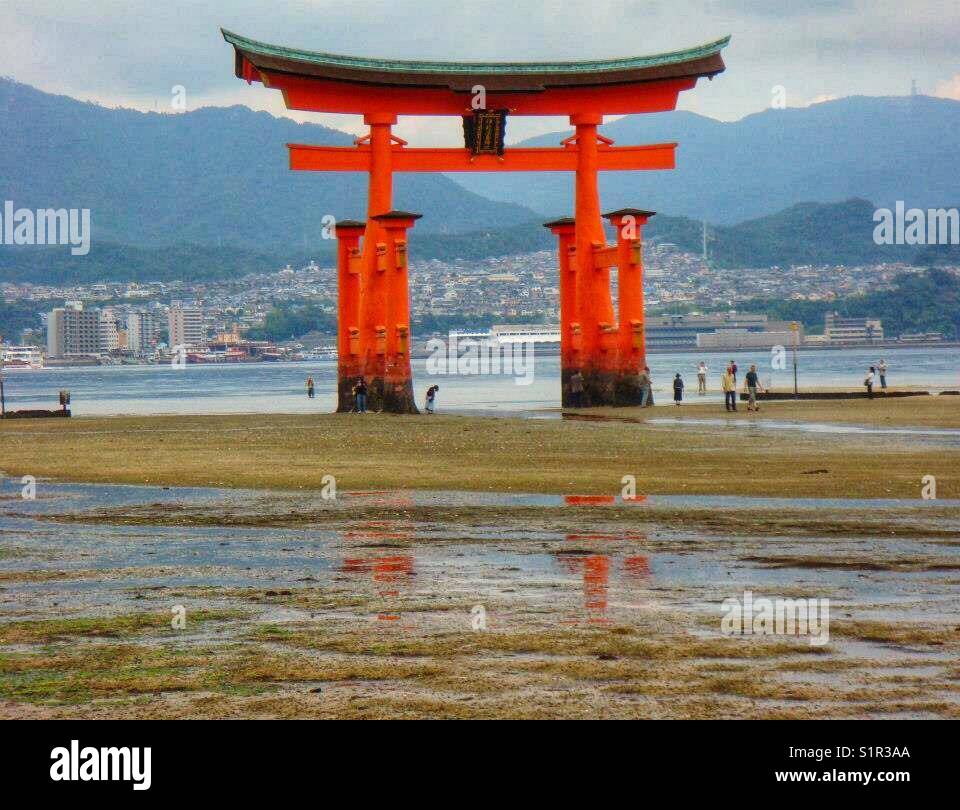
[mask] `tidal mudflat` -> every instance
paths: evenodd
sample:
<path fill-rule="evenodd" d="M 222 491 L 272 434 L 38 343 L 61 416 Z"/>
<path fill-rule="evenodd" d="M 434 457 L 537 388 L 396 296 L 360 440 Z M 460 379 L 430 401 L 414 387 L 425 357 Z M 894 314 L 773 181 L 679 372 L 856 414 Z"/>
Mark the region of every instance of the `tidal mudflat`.
<path fill-rule="evenodd" d="M 652 496 L 629 503 L 619 498 L 565 498 L 557 494 L 395 490 L 339 491 L 333 501 L 318 492 L 37 483 L 37 500 L 21 499 L 16 481 L 5 484 L 0 507 L 0 716 L 20 717 L 960 717 L 960 504 L 952 501 L 767 498 L 717 495 Z M 803 636 L 721 634 L 721 602 L 749 591 L 757 597 L 830 599 L 829 642 L 818 646 Z"/>
<path fill-rule="evenodd" d="M 762 414 L 725 414 L 717 403 L 637 409 L 592 409 L 575 419 L 543 419 L 437 415 L 432 417 L 342 414 L 80 418 L 64 420 L 5 420 L 0 425 L 0 468 L 12 476 L 28 475 L 65 481 L 304 491 L 321 490 L 326 476 L 334 476 L 340 490 L 466 490 L 476 492 L 606 494 L 620 492 L 623 475 L 634 476 L 638 492 L 650 495 L 700 494 L 767 497 L 919 499 L 924 475 L 937 478 L 939 498 L 960 498 L 960 397 L 943 395 L 889 400 L 764 403 Z M 820 429 L 796 429 L 797 423 Z"/>

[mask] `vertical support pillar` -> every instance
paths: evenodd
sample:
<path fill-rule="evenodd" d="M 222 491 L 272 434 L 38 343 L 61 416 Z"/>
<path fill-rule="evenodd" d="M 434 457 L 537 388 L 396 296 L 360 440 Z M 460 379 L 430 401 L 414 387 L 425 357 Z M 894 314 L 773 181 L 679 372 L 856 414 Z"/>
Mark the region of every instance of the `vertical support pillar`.
<path fill-rule="evenodd" d="M 367 223 L 363 242 L 361 284 L 362 293 L 361 344 L 363 352 L 363 372 L 368 384 L 368 407 L 375 411 L 382 410 L 386 356 L 387 294 L 383 275 L 385 271 L 386 231 L 374 217 L 392 210 L 392 127 L 396 122 L 396 115 L 388 113 L 372 113 L 364 116 L 364 122 L 370 127 L 369 140 L 371 160 L 369 177 Z"/>
<path fill-rule="evenodd" d="M 618 365 L 615 389 L 615 405 L 635 405 L 640 403 L 640 392 L 637 379 L 646 362 L 645 358 L 644 305 L 642 251 L 642 227 L 655 212 L 638 209 L 628 208 L 604 214 L 617 231 L 618 301 L 619 328 L 618 333 Z"/>
<path fill-rule="evenodd" d="M 363 356 L 362 351 L 360 310 L 361 304 L 361 258 L 359 243 L 365 229 L 365 223 L 353 220 L 337 221 L 335 229 L 338 242 L 338 345 L 338 383 L 337 412 L 351 412 L 355 406 L 352 388 L 363 372 L 362 365 Z"/>
<path fill-rule="evenodd" d="M 575 240 L 577 260 L 577 305 L 581 328 L 582 350 L 582 373 L 584 380 L 583 404 L 588 406 L 614 404 L 614 375 L 616 364 L 616 350 L 614 317 L 609 282 L 609 267 L 598 266 L 593 258 L 595 250 L 605 247 L 605 237 L 600 211 L 598 183 L 598 137 L 597 128 L 604 118 L 601 114 L 579 113 L 569 117 L 574 127 L 578 154 L 575 191 Z"/>
<path fill-rule="evenodd" d="M 571 407 L 577 402 L 570 394 L 570 377 L 580 369 L 581 363 L 582 340 L 580 318 L 577 307 L 577 270 L 575 218 L 565 217 L 544 224 L 558 237 L 560 306 L 561 366 L 561 399 L 563 407 Z"/>
<path fill-rule="evenodd" d="M 411 346 L 407 242 L 406 233 L 422 215 L 401 211 L 390 211 L 373 217 L 385 234 L 384 249 L 382 257 L 383 270 L 378 270 L 377 283 L 381 283 L 385 300 L 384 368 L 382 394 L 382 410 L 391 413 L 419 413 L 415 403 L 410 360 L 410 350 Z"/>

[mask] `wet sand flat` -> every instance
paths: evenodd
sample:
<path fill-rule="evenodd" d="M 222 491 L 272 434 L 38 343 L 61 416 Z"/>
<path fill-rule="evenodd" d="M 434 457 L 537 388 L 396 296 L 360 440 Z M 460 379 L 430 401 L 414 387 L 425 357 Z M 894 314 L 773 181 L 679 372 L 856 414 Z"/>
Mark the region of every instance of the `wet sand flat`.
<path fill-rule="evenodd" d="M 0 508 L 0 717 L 960 717 L 960 588 L 960 504 L 912 501 L 795 501 L 755 498 L 652 497 L 632 504 L 520 493 L 511 495 L 449 491 L 340 491 L 335 501 L 314 493 L 40 483 L 36 501 L 5 500 Z M 829 598 L 831 610 L 829 642 L 819 647 L 804 636 L 721 634 L 721 601 L 748 591 L 759 597 Z"/>
<path fill-rule="evenodd" d="M 616 419 L 583 419 L 606 414 L 587 412 L 574 419 L 359 415 L 81 418 L 68 420 L 16 420 L 0 424 L 0 466 L 8 475 L 74 481 L 295 490 L 320 490 L 325 476 L 333 475 L 342 489 L 410 489 L 602 494 L 619 492 L 625 475 L 633 476 L 640 494 L 718 494 L 791 497 L 919 498 L 923 476 L 935 476 L 941 497 L 960 497 L 960 447 L 957 436 L 946 434 L 950 424 L 957 426 L 960 398 L 939 396 L 877 403 L 856 401 L 848 409 L 868 429 L 878 408 L 896 414 L 900 426 L 915 411 L 918 423 L 943 428 L 943 435 L 857 432 L 827 434 L 789 429 L 783 421 L 823 421 L 829 414 L 794 403 L 770 403 L 760 415 L 736 414 L 739 423 L 756 425 L 758 433 L 692 422 L 694 418 L 726 419 L 722 409 L 704 405 L 649 409 L 632 418 L 630 409 L 616 409 Z"/>

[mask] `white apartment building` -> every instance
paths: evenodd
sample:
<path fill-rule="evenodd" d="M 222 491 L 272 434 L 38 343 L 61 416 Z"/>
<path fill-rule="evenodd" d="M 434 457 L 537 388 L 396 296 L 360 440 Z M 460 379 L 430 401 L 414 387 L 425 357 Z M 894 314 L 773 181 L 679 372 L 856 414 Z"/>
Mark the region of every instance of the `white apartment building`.
<path fill-rule="evenodd" d="M 99 349 L 101 353 L 108 353 L 119 348 L 119 330 L 117 322 L 117 315 L 112 307 L 108 307 L 100 310 L 99 335 Z"/>
<path fill-rule="evenodd" d="M 184 346 L 199 347 L 206 343 L 202 309 L 195 306 L 186 306 L 179 302 L 172 302 L 168 313 L 169 339 L 170 347 Z"/>
<path fill-rule="evenodd" d="M 141 357 L 153 353 L 158 327 L 157 321 L 153 314 L 143 311 L 129 313 L 127 320 L 127 347 L 134 356 Z"/>
<path fill-rule="evenodd" d="M 100 350 L 100 311 L 96 309 L 86 310 L 80 303 L 72 302 L 64 307 L 56 308 L 49 313 L 47 320 L 47 357 L 56 358 L 78 355 L 97 356 Z"/>

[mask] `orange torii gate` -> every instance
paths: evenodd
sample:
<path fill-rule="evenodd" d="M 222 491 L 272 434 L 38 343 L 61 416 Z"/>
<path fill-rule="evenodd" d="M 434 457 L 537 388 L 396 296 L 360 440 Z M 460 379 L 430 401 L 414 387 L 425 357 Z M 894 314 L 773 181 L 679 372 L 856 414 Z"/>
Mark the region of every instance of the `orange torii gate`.
<path fill-rule="evenodd" d="M 637 375 L 645 363 L 642 257 L 642 226 L 654 212 L 627 208 L 604 215 L 618 231 L 617 244 L 606 245 L 598 189 L 598 172 L 675 168 L 675 143 L 620 147 L 597 132 L 604 116 L 674 110 L 679 93 L 725 70 L 721 54 L 730 37 L 688 50 L 652 56 L 596 61 L 549 63 L 460 63 L 369 59 L 286 48 L 254 41 L 223 30 L 223 36 L 235 49 L 235 75 L 281 91 L 288 109 L 361 115 L 370 132 L 350 148 L 288 144 L 291 170 L 367 172 L 369 179 L 367 220 L 338 222 L 338 412 L 354 409 L 353 385 L 361 376 L 367 380 L 371 408 L 400 413 L 416 412 L 411 375 L 407 248 L 407 232 L 420 215 L 392 209 L 393 172 L 575 171 L 575 216 L 546 223 L 559 240 L 562 386 L 564 406 L 639 403 Z M 461 148 L 412 148 L 391 132 L 399 115 L 451 115 L 463 117 L 466 145 Z M 556 148 L 503 148 L 503 134 L 507 115 L 567 115 L 576 132 Z M 618 313 L 613 312 L 609 273 L 615 267 L 618 273 Z M 583 381 L 583 396 L 571 396 L 570 378 L 579 371 Z"/>

